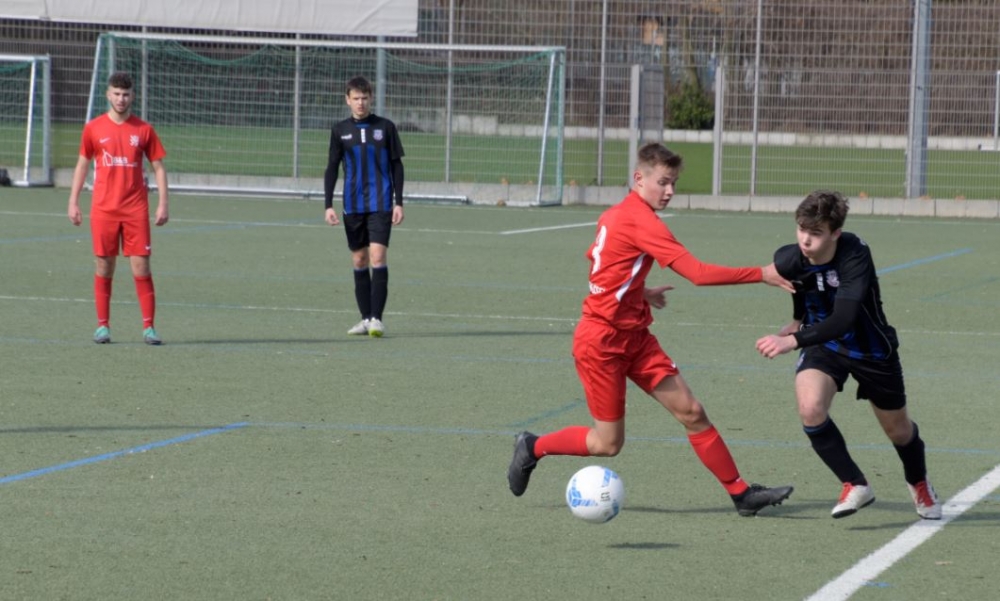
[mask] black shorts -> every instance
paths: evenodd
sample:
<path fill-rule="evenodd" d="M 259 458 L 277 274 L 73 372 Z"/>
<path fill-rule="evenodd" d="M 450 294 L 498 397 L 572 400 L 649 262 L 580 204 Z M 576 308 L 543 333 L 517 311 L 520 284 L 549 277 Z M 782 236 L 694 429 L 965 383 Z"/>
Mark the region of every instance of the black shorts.
<path fill-rule="evenodd" d="M 383 211 L 377 212 L 344 214 L 343 219 L 347 238 L 348 246 L 351 251 L 357 251 L 369 247 L 371 243 L 380 244 L 388 248 L 392 224 L 392 213 Z"/>
<path fill-rule="evenodd" d="M 849 374 L 858 382 L 857 399 L 867 399 L 876 407 L 883 410 L 898 410 L 906 406 L 906 396 L 902 370 L 898 355 L 894 352 L 892 358 L 885 361 L 853 359 L 835 352 L 821 345 L 808 347 L 801 352 L 796 368 L 796 373 L 808 369 L 816 369 L 830 376 L 840 392 Z"/>

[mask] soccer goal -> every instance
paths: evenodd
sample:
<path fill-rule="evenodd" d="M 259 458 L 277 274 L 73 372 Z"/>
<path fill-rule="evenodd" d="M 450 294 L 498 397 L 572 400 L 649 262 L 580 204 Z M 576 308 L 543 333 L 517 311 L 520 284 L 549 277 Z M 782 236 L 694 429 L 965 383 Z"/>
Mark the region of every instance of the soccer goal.
<path fill-rule="evenodd" d="M 138 92 L 133 111 L 154 125 L 166 147 L 172 188 L 309 196 L 321 194 L 332 124 L 350 116 L 344 98 L 347 80 L 362 75 L 374 84 L 373 112 L 395 121 L 405 147 L 406 198 L 448 200 L 505 193 L 528 204 L 558 204 L 562 201 L 565 70 L 565 50 L 561 47 L 534 47 L 345 42 L 292 39 L 127 33 L 108 33 L 98 38 L 88 119 L 105 110 L 105 83 L 111 71 L 131 72 Z"/>
<path fill-rule="evenodd" d="M 17 55 L 0 54 L 0 169 L 5 169 L 14 186 L 52 186 L 51 157 L 51 67 L 49 56 Z"/>

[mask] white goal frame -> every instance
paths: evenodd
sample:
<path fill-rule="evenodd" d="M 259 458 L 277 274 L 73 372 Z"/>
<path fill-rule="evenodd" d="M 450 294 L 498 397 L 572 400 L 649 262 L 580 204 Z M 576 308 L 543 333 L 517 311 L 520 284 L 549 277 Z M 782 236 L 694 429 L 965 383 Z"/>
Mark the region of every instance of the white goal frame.
<path fill-rule="evenodd" d="M 561 204 L 563 192 L 564 130 L 566 60 L 564 47 L 546 46 L 496 46 L 309 40 L 299 38 L 245 37 L 200 35 L 175 35 L 132 32 L 110 32 L 100 36 L 97 42 L 87 114 L 89 120 L 103 110 L 103 81 L 98 81 L 116 68 L 116 43 L 123 39 L 144 44 L 140 62 L 127 68 L 136 81 L 137 93 L 136 114 L 144 118 L 149 86 L 148 73 L 151 66 L 146 55 L 146 42 L 169 42 L 181 44 L 276 47 L 295 55 L 294 73 L 287 74 L 295 82 L 286 101 L 295 124 L 290 127 L 294 146 L 286 173 L 256 178 L 243 176 L 221 177 L 217 174 L 184 174 L 179 178 L 171 171 L 171 189 L 181 191 L 272 195 L 313 196 L 322 194 L 322 181 L 302 176 L 303 165 L 316 165 L 315 152 L 305 164 L 298 144 L 303 131 L 302 115 L 309 106 L 303 86 L 299 55 L 308 49 L 363 50 L 379 54 L 377 69 L 364 73 L 375 86 L 374 111 L 383 115 L 384 78 L 386 74 L 384 53 L 411 51 L 447 56 L 447 98 L 436 110 L 442 115 L 444 143 L 444 171 L 440 182 L 419 181 L 423 186 L 412 185 L 409 176 L 404 192 L 407 199 L 469 202 L 470 196 L 482 191 L 483 186 L 464 184 L 454 178 L 450 170 L 453 158 L 461 158 L 463 151 L 452 147 L 453 127 L 468 126 L 468 121 L 453 111 L 452 75 L 462 69 L 452 64 L 452 53 L 502 53 L 506 56 L 528 57 L 548 53 L 548 79 L 536 91 L 544 97 L 544 115 L 537 112 L 538 122 L 532 125 L 510 127 L 487 135 L 493 140 L 520 136 L 540 141 L 537 171 L 519 185 L 521 198 L 528 204 L 542 205 Z M 336 90 L 330 90 L 331 95 L 340 95 L 342 87 L 338 82 Z M 408 173 L 415 156 L 406 163 Z M 497 64 L 505 64 L 503 59 L 497 59 Z M 153 126 L 160 128 L 153 117 Z"/>
<path fill-rule="evenodd" d="M 15 187 L 53 186 L 51 158 L 52 154 L 51 131 L 51 61 L 49 55 L 0 54 L 0 63 L 30 63 L 27 97 L 24 98 L 25 118 L 24 146 L 21 162 L 10 176 Z M 41 126 L 41 141 L 36 140 L 36 129 Z M 41 144 L 40 151 L 35 144 Z"/>

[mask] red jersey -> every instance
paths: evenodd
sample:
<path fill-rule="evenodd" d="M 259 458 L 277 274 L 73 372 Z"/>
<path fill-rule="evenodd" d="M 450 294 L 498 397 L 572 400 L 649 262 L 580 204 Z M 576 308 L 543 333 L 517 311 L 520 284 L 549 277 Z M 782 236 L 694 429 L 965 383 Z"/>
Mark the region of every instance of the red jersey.
<path fill-rule="evenodd" d="M 716 285 L 754 283 L 762 281 L 761 267 L 743 267 L 735 268 L 703 263 L 691 254 L 676 238 L 652 208 L 636 192 L 631 192 L 623 201 L 604 212 L 598 220 L 596 239 L 585 255 L 591 262 L 589 286 L 590 293 L 583 302 L 583 317 L 602 320 L 619 330 L 633 330 L 645 328 L 653 322 L 650 306 L 644 296 L 645 280 L 655 260 L 662 268 L 668 267 L 696 285 Z"/>
<path fill-rule="evenodd" d="M 83 130 L 79 154 L 95 161 L 95 170 L 91 214 L 117 219 L 148 217 L 148 193 L 143 171 L 143 156 L 152 161 L 164 159 L 166 153 L 155 131 L 151 125 L 131 114 L 123 124 L 116 124 L 106 113 L 86 123 Z"/>

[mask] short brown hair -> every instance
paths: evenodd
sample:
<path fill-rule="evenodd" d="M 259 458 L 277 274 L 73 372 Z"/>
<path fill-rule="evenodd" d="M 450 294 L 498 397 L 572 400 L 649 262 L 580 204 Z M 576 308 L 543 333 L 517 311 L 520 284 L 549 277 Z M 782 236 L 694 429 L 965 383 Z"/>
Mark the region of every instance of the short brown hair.
<path fill-rule="evenodd" d="M 683 160 L 681 156 L 669 150 L 662 143 L 652 142 L 644 145 L 640 148 L 637 154 L 637 168 L 643 169 L 648 168 L 654 168 L 660 165 L 679 170 L 683 165 Z"/>
<path fill-rule="evenodd" d="M 836 191 L 818 190 L 809 194 L 798 206 L 795 216 L 797 224 L 804 229 L 814 229 L 825 223 L 829 226 L 830 232 L 835 232 L 843 227 L 849 208 L 848 200 L 840 193 Z"/>
<path fill-rule="evenodd" d="M 111 75 L 108 80 L 108 86 L 114 88 L 129 90 L 133 88 L 133 81 L 131 76 L 127 72 L 118 71 Z"/>
<path fill-rule="evenodd" d="M 351 91 L 357 91 L 363 94 L 370 96 L 372 95 L 372 85 L 366 78 L 359 76 L 351 78 L 347 83 L 345 95 L 350 96 Z"/>

